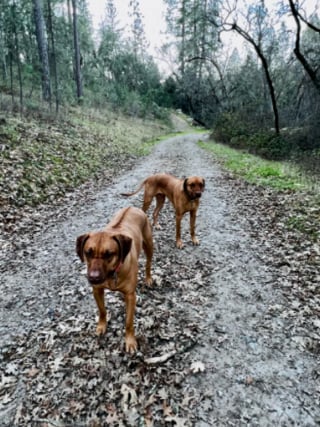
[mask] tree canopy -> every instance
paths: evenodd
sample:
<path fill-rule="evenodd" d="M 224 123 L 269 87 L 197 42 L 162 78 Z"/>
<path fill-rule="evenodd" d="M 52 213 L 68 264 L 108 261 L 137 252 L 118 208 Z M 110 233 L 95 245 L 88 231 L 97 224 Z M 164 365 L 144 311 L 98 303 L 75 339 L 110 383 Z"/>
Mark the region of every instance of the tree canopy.
<path fill-rule="evenodd" d="M 178 108 L 194 118 L 199 123 L 209 128 L 219 127 L 221 137 L 240 145 L 244 139 L 256 132 L 273 132 L 275 138 L 294 136 L 296 146 L 303 149 L 319 148 L 320 69 L 320 21 L 315 8 L 306 9 L 303 1 L 283 0 L 273 5 L 262 0 L 213 0 L 163 0 L 167 8 L 166 22 L 168 38 L 159 55 L 167 65 L 167 75 L 161 75 L 156 60 L 150 55 L 144 27 L 144 20 L 139 0 L 127 0 L 131 25 L 122 28 L 114 0 L 105 0 L 105 16 L 96 35 L 91 22 L 86 0 L 9 0 L 0 4 L 0 88 L 2 96 L 1 107 L 22 111 L 34 108 L 38 102 L 50 109 L 55 102 L 57 112 L 61 104 L 83 103 L 99 107 L 119 108 L 129 114 L 140 116 L 161 116 L 164 108 Z M 292 129 L 289 136 L 283 129 Z"/>

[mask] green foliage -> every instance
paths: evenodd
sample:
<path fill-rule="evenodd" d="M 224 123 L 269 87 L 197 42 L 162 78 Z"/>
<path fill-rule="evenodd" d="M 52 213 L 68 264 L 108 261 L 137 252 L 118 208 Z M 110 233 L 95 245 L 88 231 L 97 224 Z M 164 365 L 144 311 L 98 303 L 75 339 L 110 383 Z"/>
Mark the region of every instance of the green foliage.
<path fill-rule="evenodd" d="M 218 160 L 222 163 L 224 167 L 231 171 L 236 175 L 241 176 L 249 182 L 264 186 L 268 186 L 283 190 L 291 190 L 303 188 L 307 183 L 301 181 L 301 176 L 296 169 L 291 167 L 286 163 L 265 160 L 252 154 L 229 147 L 223 144 L 218 144 L 211 141 L 205 143 L 201 141 L 200 145 L 214 154 Z"/>
<path fill-rule="evenodd" d="M 99 106 L 100 108 L 111 107 L 137 117 L 166 117 L 166 112 L 159 109 L 163 94 L 158 67 L 148 54 L 143 35 L 143 26 L 141 21 L 138 34 L 135 26 L 135 41 L 125 39 L 122 30 L 117 29 L 116 14 L 113 3 L 109 1 L 107 19 L 101 27 L 99 45 L 95 47 L 94 35 L 85 1 L 78 2 L 77 15 L 79 39 L 81 55 L 81 79 L 83 87 L 83 97 L 78 100 L 76 89 L 72 16 L 62 5 L 62 0 L 51 0 L 52 32 L 49 23 L 49 2 L 42 2 L 43 12 L 48 40 L 48 53 L 49 57 L 52 95 L 57 99 L 51 99 L 51 106 L 57 103 L 60 107 L 70 105 Z M 1 60 L 0 87 L 8 94 L 13 92 L 13 99 L 5 98 L 9 105 L 7 109 L 12 109 L 20 98 L 20 88 L 22 93 L 23 110 L 35 114 L 41 101 L 41 68 L 35 32 L 32 0 L 21 0 L 0 7 L 0 54 Z M 135 20 L 139 13 L 136 2 L 135 9 Z M 50 110 L 49 101 L 43 110 Z M 21 71 L 21 79 L 18 78 Z M 3 103 L 2 98 L 0 108 Z"/>
<path fill-rule="evenodd" d="M 256 133 L 248 138 L 248 149 L 250 153 L 254 153 L 259 155 L 267 159 L 278 160 L 285 159 L 289 159 L 292 151 L 292 147 L 287 139 L 283 137 L 278 135 L 274 135 L 274 133 Z"/>
<path fill-rule="evenodd" d="M 300 215 L 301 216 L 291 216 L 287 221 L 287 225 L 289 229 L 293 229 L 298 230 L 301 232 L 306 232 L 306 227 L 305 220 L 304 216 Z"/>
<path fill-rule="evenodd" d="M 320 211 L 319 207 L 320 205 L 319 192 L 318 195 L 315 194 L 305 199 L 303 204 L 301 203 L 297 203 L 297 208 L 287 220 L 286 225 L 289 229 L 296 230 L 304 234 L 306 234 L 315 242 L 319 241 L 320 236 L 319 223 Z"/>
<path fill-rule="evenodd" d="M 224 143 L 228 143 L 232 146 L 240 148 L 246 144 L 246 141 L 249 136 L 250 132 L 246 123 L 235 113 L 231 113 L 227 112 L 220 115 L 215 124 L 212 134 L 213 138 L 220 142 Z"/>
<path fill-rule="evenodd" d="M 174 108 L 178 106 L 177 97 L 177 82 L 172 78 L 174 77 L 170 76 L 164 82 L 159 89 L 157 95 L 157 101 L 159 105 L 168 108 Z"/>
<path fill-rule="evenodd" d="M 254 128 L 249 126 L 237 113 L 224 113 L 219 118 L 216 123 L 212 134 L 213 138 L 220 142 L 225 143 L 235 148 L 248 150 L 248 152 L 259 155 L 267 159 L 277 160 L 284 159 L 288 159 L 292 153 L 293 147 L 288 139 L 282 136 L 276 134 L 272 131 L 258 131 Z"/>
<path fill-rule="evenodd" d="M 0 125 L 0 144 L 4 144 L 4 148 L 6 148 L 6 144 L 7 144 L 9 140 L 10 142 L 11 147 L 15 147 L 19 142 L 19 136 L 20 138 L 19 132 L 14 125 L 10 124 L 9 124 L 5 121 L 3 122 L 5 123 Z"/>

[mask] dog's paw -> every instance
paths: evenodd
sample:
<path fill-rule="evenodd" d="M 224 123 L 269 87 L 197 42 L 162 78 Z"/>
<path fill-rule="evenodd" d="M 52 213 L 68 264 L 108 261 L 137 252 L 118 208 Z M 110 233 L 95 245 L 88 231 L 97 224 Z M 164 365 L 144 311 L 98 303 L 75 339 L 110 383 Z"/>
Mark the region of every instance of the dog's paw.
<path fill-rule="evenodd" d="M 135 353 L 137 350 L 137 342 L 135 337 L 133 336 L 127 336 L 125 340 L 126 349 L 126 353 L 127 352 L 131 354 Z"/>
<path fill-rule="evenodd" d="M 200 242 L 197 238 L 193 238 L 192 241 L 193 245 L 197 246 L 201 243 Z"/>
<path fill-rule="evenodd" d="M 153 285 L 153 281 L 152 277 L 146 277 L 145 282 L 148 287 L 151 287 Z"/>
<path fill-rule="evenodd" d="M 178 249 L 182 249 L 183 247 L 183 242 L 181 240 L 177 240 L 176 242 L 176 246 Z"/>
<path fill-rule="evenodd" d="M 107 325 L 107 323 L 102 321 L 99 321 L 96 329 L 96 333 L 98 336 L 102 335 L 106 333 Z"/>

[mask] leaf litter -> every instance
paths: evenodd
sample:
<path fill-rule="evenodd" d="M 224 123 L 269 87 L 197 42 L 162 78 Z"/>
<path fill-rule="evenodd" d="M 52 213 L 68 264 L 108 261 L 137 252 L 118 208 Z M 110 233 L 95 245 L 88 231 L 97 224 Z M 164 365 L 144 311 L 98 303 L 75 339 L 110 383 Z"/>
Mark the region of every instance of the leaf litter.
<path fill-rule="evenodd" d="M 50 204 L 28 210 L 6 236 L 5 259 L 1 264 L 4 297 L 1 306 L 3 315 L 20 310 L 24 320 L 6 318 L 0 333 L 5 337 L 0 356 L 1 365 L 0 412 L 1 426 L 139 426 L 240 425 L 266 425 L 278 411 L 276 405 L 272 411 L 272 391 L 282 376 L 270 383 L 268 372 L 257 368 L 263 355 L 261 340 L 267 340 L 282 351 L 289 348 L 288 361 L 293 354 L 297 360 L 307 351 L 313 358 L 319 358 L 319 253 L 314 221 L 307 222 L 308 231 L 292 227 L 293 219 L 302 209 L 306 210 L 305 199 L 299 200 L 295 194 L 276 192 L 247 184 L 225 173 L 207 179 L 220 199 L 220 207 L 207 199 L 206 217 L 202 216 L 198 227 L 204 245 L 196 249 L 188 245 L 181 252 L 174 249 L 174 222 L 172 209 L 167 205 L 161 214 L 166 229 L 155 234 L 155 254 L 153 266 L 156 283 L 152 289 L 143 286 L 143 256 L 140 262 L 139 283 L 135 321 L 139 350 L 133 357 L 125 353 L 123 344 L 124 304 L 120 295 L 107 292 L 108 329 L 105 337 L 95 338 L 96 307 L 83 273 L 83 266 L 72 253 L 74 241 L 61 248 L 61 242 L 89 224 L 76 224 L 73 229 L 63 230 L 64 221 L 74 215 L 90 216 L 86 206 L 96 200 L 96 193 L 101 185 L 85 184 L 69 194 L 53 208 Z M 241 305 L 226 309 L 231 295 L 221 304 L 228 278 L 246 271 L 246 260 L 238 263 L 232 253 L 258 259 L 273 270 L 272 276 L 263 278 L 263 271 L 254 272 L 248 279 L 263 284 L 262 288 L 252 282 L 252 289 L 238 286 L 233 290 L 236 301 L 250 301 L 246 308 L 250 321 L 249 330 L 241 322 Z M 315 425 L 319 420 L 320 389 L 316 385 L 320 372 L 314 367 L 312 377 L 306 378 L 309 387 L 305 386 L 301 377 L 303 405 L 308 412 L 308 425 Z M 215 235 L 216 241 L 210 236 L 226 227 L 233 231 L 242 227 L 251 237 L 251 253 L 245 255 L 242 242 Z M 249 355 L 256 361 L 255 372 L 240 357 L 234 332 Z M 306 412 L 302 411 L 300 416 L 288 409 L 282 425 L 304 419 Z M 207 213 L 221 210 L 227 194 L 229 218 L 212 217 Z M 54 260 L 54 250 L 62 251 L 69 260 L 59 267 Z M 291 380 L 293 385 L 284 384 L 297 402 L 301 398 L 301 390 L 295 391 L 296 383 Z M 282 296 L 275 301 L 265 288 L 269 284 Z M 291 401 L 280 386 L 280 404 Z M 102 182 L 107 189 L 114 187 L 114 180 L 109 177 Z M 259 410 L 253 395 L 263 396 Z M 229 322 L 233 310 L 239 326 Z M 170 172 L 179 175 L 183 172 L 172 166 Z M 17 277 L 13 282 L 7 281 L 9 272 Z M 48 237 L 56 236 L 56 242 L 48 242 Z M 37 291 L 40 280 L 45 290 Z M 313 218 L 317 218 L 318 210 L 314 207 Z M 107 216 L 103 211 L 97 221 Z M 27 292 L 25 280 L 31 282 Z"/>

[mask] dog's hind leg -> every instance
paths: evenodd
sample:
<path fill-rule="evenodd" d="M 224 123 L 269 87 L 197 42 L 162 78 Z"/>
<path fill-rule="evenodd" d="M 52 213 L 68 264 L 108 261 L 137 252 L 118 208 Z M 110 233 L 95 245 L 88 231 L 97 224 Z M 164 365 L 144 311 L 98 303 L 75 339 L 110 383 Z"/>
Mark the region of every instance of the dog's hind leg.
<path fill-rule="evenodd" d="M 155 209 L 153 213 L 153 226 L 154 226 L 158 229 L 160 229 L 161 228 L 158 222 L 158 217 L 159 213 L 163 206 L 165 202 L 165 195 L 163 194 L 157 194 L 156 197 L 156 205 Z"/>
<path fill-rule="evenodd" d="M 144 196 L 143 202 L 142 209 L 146 213 L 149 208 L 152 202 L 153 198 L 153 196 L 150 196 L 146 194 L 146 193 L 145 191 Z"/>

